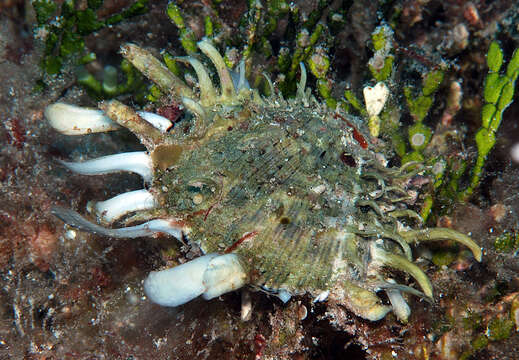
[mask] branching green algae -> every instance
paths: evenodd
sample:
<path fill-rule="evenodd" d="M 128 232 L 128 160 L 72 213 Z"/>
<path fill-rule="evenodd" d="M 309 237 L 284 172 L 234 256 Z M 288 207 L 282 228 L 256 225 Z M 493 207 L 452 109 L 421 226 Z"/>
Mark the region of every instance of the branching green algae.
<path fill-rule="evenodd" d="M 468 187 L 460 193 L 460 198 L 467 199 L 474 191 L 480 182 L 483 170 L 484 164 L 488 155 L 496 142 L 496 133 L 501 123 L 504 110 L 512 103 L 515 90 L 515 83 L 519 73 L 519 50 L 515 50 L 508 64 L 504 73 L 500 74 L 503 63 L 503 52 L 498 43 L 494 41 L 490 45 L 487 55 L 488 75 L 486 76 L 483 91 L 485 105 L 483 106 L 481 116 L 482 120 L 481 127 L 476 134 L 475 138 L 478 150 L 478 155 L 472 171 L 470 183 Z"/>
<path fill-rule="evenodd" d="M 94 75 L 87 71 L 84 65 L 96 60 L 96 54 L 89 51 L 85 45 L 85 37 L 105 27 L 114 25 L 127 18 L 147 12 L 147 0 L 138 0 L 125 9 L 104 19 L 99 19 L 95 12 L 103 6 L 103 0 L 88 1 L 86 9 L 79 9 L 77 3 L 71 0 L 60 2 L 53 0 L 36 0 L 31 3 L 35 11 L 38 26 L 34 32 L 44 40 L 44 49 L 41 64 L 42 69 L 47 76 L 54 76 L 60 73 L 64 64 L 73 64 L 75 70 L 78 83 L 84 86 L 94 98 L 109 98 L 126 93 L 142 91 L 143 85 L 139 74 L 135 72 L 127 61 L 122 61 L 118 69 L 109 65 L 104 68 L 101 82 Z M 126 80 L 122 83 L 118 83 L 119 71 L 123 74 Z"/>

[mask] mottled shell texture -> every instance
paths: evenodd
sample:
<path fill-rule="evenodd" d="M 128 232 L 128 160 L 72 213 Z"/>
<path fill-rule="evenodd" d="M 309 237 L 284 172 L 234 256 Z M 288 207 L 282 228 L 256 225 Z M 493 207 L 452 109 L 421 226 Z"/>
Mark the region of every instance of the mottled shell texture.
<path fill-rule="evenodd" d="M 173 99 L 183 104 L 186 114 L 180 124 L 169 129 L 154 126 L 130 108 L 116 101 L 101 103 L 100 107 L 112 122 L 132 130 L 147 148 L 152 170 L 146 196 L 151 196 L 152 206 L 133 209 L 134 220 L 167 219 L 192 246 L 199 246 L 204 253 L 236 253 L 246 276 L 246 282 L 256 289 L 273 293 L 285 299 L 292 295 L 309 293 L 321 300 L 329 296 L 360 316 L 372 320 L 381 319 L 392 309 L 403 322 L 410 315 L 401 293 L 410 293 L 427 298 L 433 298 L 432 285 L 422 270 L 415 264 L 411 247 L 413 242 L 452 239 L 469 247 L 477 260 L 481 260 L 481 250 L 470 238 L 454 230 L 438 228 L 421 228 L 420 217 L 408 206 L 415 197 L 410 188 L 410 179 L 424 171 L 424 166 L 415 163 L 396 168 L 387 168 L 384 154 L 377 152 L 362 120 L 329 108 L 315 100 L 305 86 L 306 74 L 303 66 L 296 98 L 285 100 L 271 84 L 272 95 L 262 98 L 257 91 L 249 88 L 242 70 L 234 81 L 221 56 L 209 41 L 201 41 L 198 46 L 207 57 L 200 56 L 179 59 L 193 66 L 198 76 L 200 86 L 193 90 L 171 73 L 149 53 L 133 44 L 122 48 L 123 55 Z M 60 209 L 54 212 L 72 226 L 114 237 L 117 231 L 89 224 L 77 214 Z M 376 291 L 386 291 L 391 303 L 385 304 L 376 296 Z M 218 74 L 220 89 L 216 89 L 211 78 Z M 216 74 L 211 74 L 210 68 L 216 68 Z"/>

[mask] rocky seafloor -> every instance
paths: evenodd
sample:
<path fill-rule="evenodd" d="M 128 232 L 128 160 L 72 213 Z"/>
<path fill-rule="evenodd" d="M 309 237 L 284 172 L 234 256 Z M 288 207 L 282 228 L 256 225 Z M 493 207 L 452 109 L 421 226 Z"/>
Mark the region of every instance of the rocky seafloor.
<path fill-rule="evenodd" d="M 85 105 L 95 105 L 95 101 L 76 82 L 71 68 L 67 68 L 58 76 L 45 78 L 47 85 L 42 91 L 35 91 L 36 81 L 42 78 L 41 68 L 42 46 L 33 36 L 34 14 L 28 1 L 0 1 L 0 229 L 0 359 L 364 359 L 519 359 L 519 261 L 516 248 L 506 251 L 495 244 L 502 237 L 515 237 L 519 227 L 519 166 L 510 160 L 510 147 L 519 140 L 519 100 L 506 110 L 495 148 L 487 161 L 482 185 L 469 202 L 454 205 L 448 215 L 437 220 L 443 224 L 469 234 L 484 250 L 483 263 L 476 263 L 459 256 L 441 266 L 430 266 L 428 272 L 435 289 L 436 300 L 433 304 L 410 298 L 412 312 L 408 325 L 400 324 L 393 315 L 374 323 L 360 319 L 337 304 L 327 302 L 315 304 L 309 296 L 296 297 L 286 303 L 262 293 L 250 293 L 253 308 L 250 321 L 241 321 L 241 292 L 231 293 L 210 301 L 198 299 L 177 308 L 165 308 L 152 304 L 143 297 L 141 280 L 164 261 L 163 250 L 172 239 L 165 237 L 130 240 L 114 240 L 68 229 L 49 213 L 55 203 L 83 210 L 90 199 L 103 199 L 140 187 L 140 178 L 127 175 L 88 177 L 71 174 L 55 160 L 80 156 L 93 157 L 141 147 L 128 132 L 68 138 L 53 131 L 44 120 L 43 111 L 47 105 L 58 100 Z M 464 129 L 467 137 L 472 136 L 477 126 L 469 115 L 480 97 L 485 52 L 489 42 L 496 37 L 509 48 L 519 47 L 518 24 L 519 6 L 512 1 L 450 1 L 394 1 L 402 10 L 397 41 L 403 45 L 417 44 L 427 53 L 437 52 L 455 62 L 458 68 L 455 75 L 463 84 L 467 110 L 454 118 L 455 126 Z M 116 57 L 119 45 L 128 40 L 159 50 L 163 48 L 180 53 L 177 30 L 165 15 L 166 2 L 152 2 L 147 13 L 89 35 L 85 41 L 95 53 Z M 354 74 L 369 58 L 361 49 L 379 20 L 376 7 L 355 1 L 349 5 L 351 27 L 340 33 L 342 39 L 332 62 L 337 83 Z M 235 12 L 246 11 L 246 4 L 224 2 L 219 5 L 234 10 L 226 13 L 231 24 Z M 458 39 L 461 25 L 468 34 L 463 43 Z M 206 2 L 190 1 L 195 6 L 207 6 Z M 312 2 L 299 2 L 302 10 Z M 470 146 L 463 151 L 474 152 Z"/>

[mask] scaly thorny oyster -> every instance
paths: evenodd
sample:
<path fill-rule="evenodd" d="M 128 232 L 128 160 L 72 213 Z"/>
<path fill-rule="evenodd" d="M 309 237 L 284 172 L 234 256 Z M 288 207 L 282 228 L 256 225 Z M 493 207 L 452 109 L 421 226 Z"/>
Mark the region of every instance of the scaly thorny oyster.
<path fill-rule="evenodd" d="M 209 57 L 216 68 L 220 82 L 220 93 L 215 89 L 205 66 L 195 56 L 181 59 L 194 67 L 199 80 L 199 94 L 187 86 L 146 51 L 134 45 L 125 45 L 122 54 L 164 91 L 181 101 L 190 115 L 190 128 L 172 127 L 168 120 L 152 113 L 137 112 L 117 101 L 101 102 L 100 110 L 89 110 L 58 103 L 47 107 L 46 115 L 53 127 L 64 134 L 81 134 L 127 127 L 138 136 L 149 151 L 115 155 L 79 163 L 65 163 L 71 170 L 84 174 L 94 174 L 125 170 L 140 173 L 147 184 L 147 189 L 126 193 L 95 205 L 94 209 L 101 224 L 110 224 L 128 214 L 137 213 L 131 220 L 148 221 L 141 225 L 112 229 L 93 224 L 71 210 L 56 207 L 53 212 L 71 226 L 112 237 L 138 237 L 164 231 L 178 238 L 187 233 L 190 243 L 198 245 L 206 255 L 174 268 L 152 273 L 143 284 L 150 299 L 167 307 L 180 305 L 200 295 L 209 299 L 248 284 L 253 287 L 274 293 L 285 301 L 295 294 L 309 293 L 322 300 L 327 294 L 361 317 L 371 320 L 381 319 L 392 309 L 401 321 L 407 321 L 410 311 L 401 293 L 406 292 L 432 299 L 433 291 L 427 276 L 414 262 L 410 243 L 452 239 L 469 247 L 477 260 L 481 260 L 481 249 L 468 237 L 454 230 L 439 228 L 411 229 L 407 224 L 421 225 L 419 216 L 407 207 L 409 179 L 424 169 L 418 164 L 408 164 L 396 169 L 387 167 L 373 150 L 363 126 L 357 119 L 328 109 L 313 98 L 305 87 L 306 75 L 303 65 L 296 99 L 285 100 L 272 89 L 272 95 L 266 99 L 248 87 L 243 68 L 234 82 L 221 56 L 207 39 L 197 45 Z M 422 290 L 395 283 L 393 269 L 410 275 Z M 385 306 L 375 293 L 381 290 L 386 291 L 391 304 Z"/>

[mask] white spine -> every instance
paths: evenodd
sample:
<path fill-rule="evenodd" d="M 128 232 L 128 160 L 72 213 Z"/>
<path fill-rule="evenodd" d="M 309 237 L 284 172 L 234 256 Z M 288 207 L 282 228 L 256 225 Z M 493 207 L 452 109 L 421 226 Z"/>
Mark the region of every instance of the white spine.
<path fill-rule="evenodd" d="M 170 235 L 178 239 L 182 239 L 182 232 L 187 233 L 190 229 L 185 229 L 175 225 L 171 221 L 164 219 L 155 219 L 139 225 L 117 229 L 109 229 L 120 235 L 119 237 L 126 237 L 131 238 L 149 236 L 158 233 L 165 233 Z"/>
<path fill-rule="evenodd" d="M 137 111 L 138 115 L 148 122 L 153 126 L 163 132 L 165 132 L 169 130 L 173 125 L 170 120 L 164 117 L 154 113 L 147 112 L 141 111 Z"/>
<path fill-rule="evenodd" d="M 52 127 L 59 132 L 66 135 L 82 135 L 91 133 L 111 131 L 119 129 L 121 127 L 114 122 L 99 110 L 93 109 L 83 108 L 76 106 L 63 103 L 56 103 L 46 107 L 44 114 Z"/>
<path fill-rule="evenodd" d="M 96 175 L 122 171 L 134 172 L 142 176 L 145 181 L 149 183 L 152 179 L 153 171 L 152 159 L 144 152 L 129 152 L 106 156 L 81 162 L 69 162 L 61 161 L 61 163 L 74 172 L 84 175 Z"/>
<path fill-rule="evenodd" d="M 107 223 L 111 223 L 124 215 L 135 211 L 150 210 L 157 206 L 157 202 L 151 193 L 146 190 L 137 190 L 135 191 L 127 192 L 107 200 L 95 204 L 95 211 L 101 222 Z"/>
<path fill-rule="evenodd" d="M 208 300 L 219 296 L 228 292 L 233 291 L 242 287 L 247 283 L 247 276 L 240 262 L 238 255 L 234 254 L 226 254 L 214 258 L 208 265 L 203 277 L 203 282 L 206 287 L 203 297 Z"/>
<path fill-rule="evenodd" d="M 405 300 L 400 290 L 394 289 L 389 288 L 385 290 L 392 306 L 393 311 L 397 317 L 399 321 L 403 323 L 407 323 L 410 315 L 411 311 L 409 306 Z M 388 279 L 388 282 L 393 283 L 397 283 L 392 279 Z"/>
<path fill-rule="evenodd" d="M 147 296 L 154 302 L 160 305 L 167 306 L 176 306 L 181 305 L 201 295 L 208 300 L 228 292 L 233 291 L 244 286 L 247 282 L 247 276 L 237 255 L 233 254 L 217 255 L 219 254 L 209 254 L 170 269 L 150 273 L 144 282 L 144 289 Z"/>
<path fill-rule="evenodd" d="M 172 268 L 156 272 L 151 272 L 145 280 L 143 285 L 145 293 L 150 300 L 160 305 L 174 307 L 186 303 L 199 296 L 205 291 L 206 287 L 203 283 L 204 274 L 208 265 L 211 260 L 218 256 L 217 254 L 209 254 Z"/>

